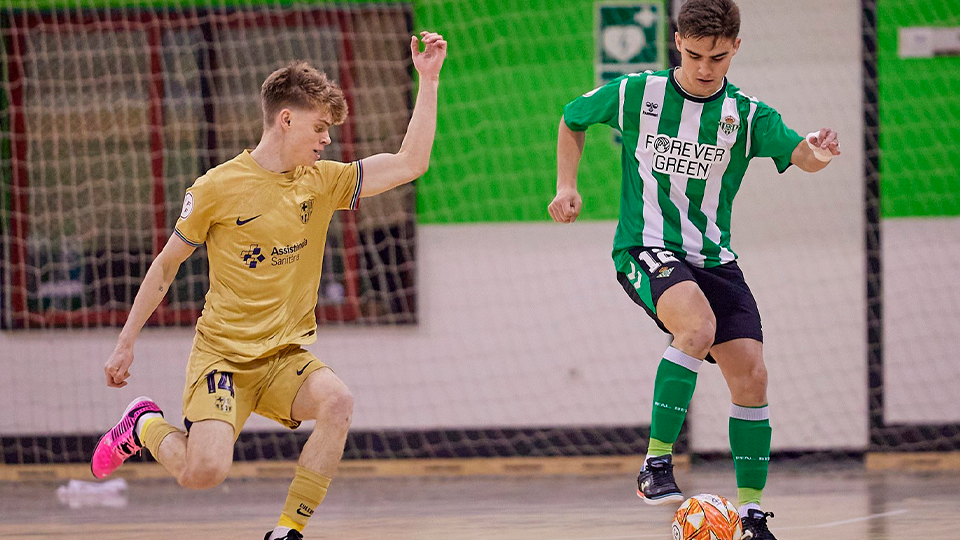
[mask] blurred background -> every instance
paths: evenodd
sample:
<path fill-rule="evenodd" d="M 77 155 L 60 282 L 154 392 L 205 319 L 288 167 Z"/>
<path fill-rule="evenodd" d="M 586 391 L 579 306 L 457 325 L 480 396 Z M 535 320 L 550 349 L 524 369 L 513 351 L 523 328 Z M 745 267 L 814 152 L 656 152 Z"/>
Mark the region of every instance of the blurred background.
<path fill-rule="evenodd" d="M 545 207 L 554 196 L 557 128 L 564 103 L 621 74 L 676 65 L 673 17 L 682 1 L 419 0 L 411 2 L 245 0 L 2 0 L 0 11 L 0 374 L 0 471 L 6 466 L 87 463 L 97 439 L 131 398 L 147 393 L 177 422 L 192 333 L 209 282 L 203 248 L 184 264 L 167 298 L 139 339 L 129 387 L 108 390 L 101 372 L 148 265 L 173 230 L 185 189 L 207 169 L 258 143 L 261 130 L 258 86 L 269 73 L 294 58 L 304 58 L 342 84 L 351 110 L 346 124 L 336 128 L 324 158 L 345 161 L 400 148 L 417 86 L 408 48 L 410 34 L 424 30 L 442 32 L 450 44 L 441 79 L 438 129 L 429 172 L 413 184 L 363 201 L 358 212 L 338 212 L 330 228 L 317 312 L 321 330 L 310 350 L 335 369 L 357 398 L 345 460 L 637 456 L 646 450 L 655 367 L 669 341 L 618 285 L 610 254 L 619 207 L 620 149 L 615 133 L 601 126 L 590 129 L 579 177 L 584 213 L 573 226 L 551 223 Z M 826 462 L 902 464 L 922 456 L 960 468 L 960 367 L 956 345 L 960 312 L 960 0 L 769 1 L 740 0 L 742 45 L 728 75 L 730 82 L 778 110 L 787 124 L 801 134 L 828 126 L 838 131 L 843 155 L 816 176 L 792 168 L 780 176 L 770 160 L 757 160 L 747 174 L 733 216 L 733 247 L 762 312 L 770 387 L 774 461 L 803 467 Z M 727 424 L 729 396 L 718 369 L 703 371 L 679 447 L 695 463 L 728 458 Z M 294 460 L 308 431 L 288 432 L 254 416 L 237 444 L 237 461 Z"/>

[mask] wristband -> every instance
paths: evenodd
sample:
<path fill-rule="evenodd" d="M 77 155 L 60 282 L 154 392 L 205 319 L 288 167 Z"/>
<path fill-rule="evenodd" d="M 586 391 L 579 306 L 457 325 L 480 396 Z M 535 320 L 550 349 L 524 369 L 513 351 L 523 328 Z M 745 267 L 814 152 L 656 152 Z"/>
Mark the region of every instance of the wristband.
<path fill-rule="evenodd" d="M 829 150 L 824 150 L 816 146 L 810 142 L 811 137 L 816 138 L 819 136 L 819 131 L 810 133 L 804 138 L 807 144 L 813 152 L 816 159 L 823 162 L 828 162 L 832 160 L 834 156 Z"/>

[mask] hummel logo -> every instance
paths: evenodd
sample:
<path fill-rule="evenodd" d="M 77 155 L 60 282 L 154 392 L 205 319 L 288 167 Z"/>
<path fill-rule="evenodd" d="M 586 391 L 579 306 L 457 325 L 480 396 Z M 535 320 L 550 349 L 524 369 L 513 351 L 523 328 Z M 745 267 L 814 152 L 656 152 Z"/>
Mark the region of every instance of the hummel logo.
<path fill-rule="evenodd" d="M 297 371 L 297 375 L 299 376 L 303 374 L 304 370 L 312 363 L 312 360 L 311 360 L 299 370 Z"/>
<path fill-rule="evenodd" d="M 649 116 L 653 116 L 655 117 L 660 115 L 656 112 L 659 107 L 659 104 L 653 102 L 647 101 L 645 105 L 646 110 L 641 113 Z"/>
<path fill-rule="evenodd" d="M 241 220 L 238 216 L 236 223 L 239 227 L 261 216 L 263 214 L 258 215 L 245 220 Z"/>

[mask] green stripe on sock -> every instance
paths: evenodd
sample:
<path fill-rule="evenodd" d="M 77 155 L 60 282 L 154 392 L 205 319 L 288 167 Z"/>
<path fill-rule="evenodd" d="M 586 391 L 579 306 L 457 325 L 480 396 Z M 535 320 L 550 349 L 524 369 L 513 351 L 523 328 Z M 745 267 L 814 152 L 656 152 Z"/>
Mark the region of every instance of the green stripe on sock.
<path fill-rule="evenodd" d="M 649 443 L 647 453 L 648 456 L 655 456 L 657 457 L 667 455 L 671 455 L 673 451 L 673 443 L 667 443 L 651 437 Z"/>
<path fill-rule="evenodd" d="M 683 423 L 696 385 L 697 373 L 663 358 L 659 365 L 655 381 L 651 428 L 651 438 L 671 445 L 676 442 L 681 427 Z"/>
<path fill-rule="evenodd" d="M 738 506 L 742 506 L 746 504 L 753 503 L 760 505 L 761 500 L 762 490 L 749 488 L 738 488 Z"/>

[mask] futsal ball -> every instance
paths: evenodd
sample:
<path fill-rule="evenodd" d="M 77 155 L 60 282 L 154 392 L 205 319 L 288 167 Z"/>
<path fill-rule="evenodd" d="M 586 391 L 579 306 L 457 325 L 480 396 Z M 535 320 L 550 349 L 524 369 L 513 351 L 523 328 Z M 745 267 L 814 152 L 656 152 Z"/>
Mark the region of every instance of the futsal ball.
<path fill-rule="evenodd" d="M 672 526 L 672 535 L 674 540 L 740 540 L 742 535 L 742 527 L 737 508 L 733 504 L 723 497 L 710 494 L 700 494 L 686 500 L 676 512 Z"/>

